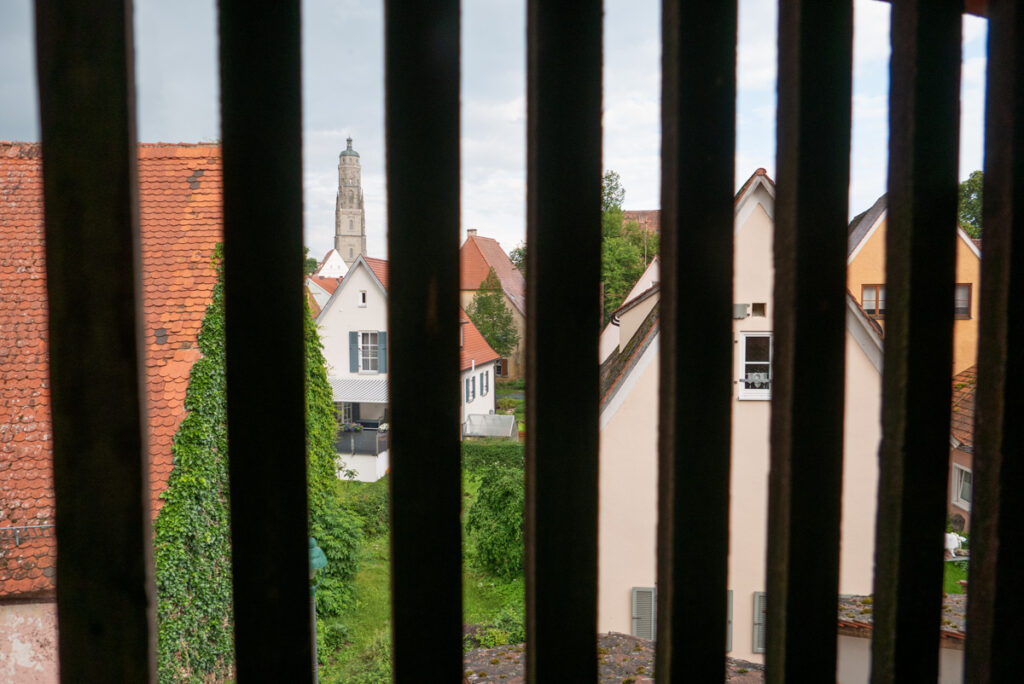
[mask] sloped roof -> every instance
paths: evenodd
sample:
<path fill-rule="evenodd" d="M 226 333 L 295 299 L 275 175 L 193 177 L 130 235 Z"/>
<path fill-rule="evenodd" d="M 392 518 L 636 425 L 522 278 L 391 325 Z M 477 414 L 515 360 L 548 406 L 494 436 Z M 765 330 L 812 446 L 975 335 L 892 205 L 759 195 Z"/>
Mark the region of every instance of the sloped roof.
<path fill-rule="evenodd" d="M 387 260 L 377 258 L 369 257 L 362 255 L 368 266 L 386 290 L 389 288 L 389 266 Z"/>
<path fill-rule="evenodd" d="M 321 308 L 310 290 L 307 286 L 304 290 L 306 301 L 310 311 L 310 315 L 314 318 L 319 315 Z"/>
<path fill-rule="evenodd" d="M 887 193 L 880 196 L 870 208 L 853 218 L 848 227 L 848 257 L 852 254 L 857 247 L 864 239 L 871 228 L 886 211 L 887 207 Z"/>
<path fill-rule="evenodd" d="M 617 391 L 622 381 L 637 364 L 660 330 L 660 308 L 656 306 L 652 309 L 628 342 L 610 355 L 600 366 L 599 372 L 600 392 L 600 399 L 599 410 L 603 412 Z"/>
<path fill-rule="evenodd" d="M 324 277 L 315 274 L 308 276 L 309 280 L 323 289 L 329 294 L 333 294 L 342 280 L 340 277 Z"/>
<path fill-rule="evenodd" d="M 623 211 L 623 218 L 624 222 L 636 222 L 640 229 L 652 234 L 656 234 L 660 233 L 660 218 L 661 212 L 659 208 L 652 210 L 627 210 Z"/>
<path fill-rule="evenodd" d="M 506 295 L 521 315 L 525 316 L 526 288 L 525 280 L 520 272 L 511 261 L 498 242 L 493 239 L 470 234 L 460 249 L 460 290 L 478 290 L 481 284 L 487 276 L 490 268 L 494 268 L 496 274 Z"/>
<path fill-rule="evenodd" d="M 0 298 L 0 327 L 4 332 L 4 343 L 0 349 L 0 375 L 4 398 L 0 409 L 0 596 L 44 594 L 53 590 L 55 551 L 52 527 L 54 511 L 47 343 L 47 307 L 40 146 L 36 143 L 0 143 Z M 222 234 L 221 152 L 219 146 L 148 144 L 139 146 L 139 202 L 141 238 L 144 340 L 149 437 L 151 505 L 154 517 L 172 465 L 170 450 L 173 436 L 185 413 L 183 404 L 190 368 L 199 355 L 196 338 L 216 277 L 212 262 L 214 249 Z M 32 537 L 17 544 L 14 536 L 24 537 L 17 528 L 30 527 Z"/>
<path fill-rule="evenodd" d="M 968 451 L 973 449 L 976 383 L 977 366 L 972 366 L 955 376 L 952 381 L 951 422 L 951 434 Z"/>
<path fill-rule="evenodd" d="M 462 345 L 460 349 L 460 370 L 470 369 L 474 364 L 479 365 L 496 360 L 500 357 L 487 342 L 462 308 L 460 306 L 460 321 L 462 325 Z"/>

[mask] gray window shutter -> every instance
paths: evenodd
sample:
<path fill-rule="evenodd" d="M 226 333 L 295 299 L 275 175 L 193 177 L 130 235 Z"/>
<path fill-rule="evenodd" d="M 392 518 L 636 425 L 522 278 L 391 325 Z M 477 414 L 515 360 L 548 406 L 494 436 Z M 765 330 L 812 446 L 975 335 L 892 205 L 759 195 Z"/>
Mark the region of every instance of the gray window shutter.
<path fill-rule="evenodd" d="M 656 632 L 656 588 L 650 587 L 632 587 L 632 636 L 653 640 Z"/>
<path fill-rule="evenodd" d="M 355 373 L 359 371 L 358 344 L 358 332 L 350 331 L 349 336 L 350 358 L 350 372 Z"/>
<path fill-rule="evenodd" d="M 464 399 L 465 403 L 469 403 L 470 399 L 469 390 L 469 380 L 467 377 L 464 382 L 465 382 Z"/>
<path fill-rule="evenodd" d="M 764 653 L 766 649 L 766 592 L 754 592 L 753 629 L 753 645 L 752 649 L 754 653 Z"/>
<path fill-rule="evenodd" d="M 728 589 L 727 594 L 727 638 L 726 651 L 731 653 L 732 647 L 733 619 L 733 591 Z"/>
<path fill-rule="evenodd" d="M 378 331 L 378 367 L 380 373 L 387 373 L 387 331 Z"/>

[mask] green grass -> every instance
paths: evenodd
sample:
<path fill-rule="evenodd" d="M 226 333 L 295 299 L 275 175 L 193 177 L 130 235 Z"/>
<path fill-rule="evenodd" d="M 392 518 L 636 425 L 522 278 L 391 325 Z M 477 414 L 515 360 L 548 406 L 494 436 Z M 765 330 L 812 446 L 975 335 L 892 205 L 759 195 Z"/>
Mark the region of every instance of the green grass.
<path fill-rule="evenodd" d="M 373 648 L 379 632 L 390 630 L 389 556 L 389 534 L 365 541 L 362 549 L 361 568 L 356 578 L 354 605 L 349 614 L 336 620 L 344 623 L 348 628 L 351 641 L 338 651 L 333 661 L 321 669 L 321 682 L 350 682 L 361 676 L 366 668 L 365 657 Z"/>
<path fill-rule="evenodd" d="M 958 584 L 958 580 L 967 580 L 967 562 L 946 562 L 944 570 L 943 592 L 947 594 L 959 594 L 964 593 L 964 588 Z"/>

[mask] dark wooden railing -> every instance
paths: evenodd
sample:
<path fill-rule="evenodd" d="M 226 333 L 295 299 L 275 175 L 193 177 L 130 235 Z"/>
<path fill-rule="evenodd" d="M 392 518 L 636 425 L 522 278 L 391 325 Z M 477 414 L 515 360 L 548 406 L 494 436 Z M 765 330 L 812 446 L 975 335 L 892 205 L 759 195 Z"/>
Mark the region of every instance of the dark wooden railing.
<path fill-rule="evenodd" d="M 154 677 L 154 624 L 139 367 L 134 99 L 130 0 L 83 4 L 38 1 L 36 17 L 44 169 L 57 522 L 60 675 L 67 682 L 148 681 Z M 232 454 L 233 533 L 237 660 L 239 681 L 302 681 L 310 678 L 301 379 L 301 149 L 299 2 L 247 3 L 222 0 L 220 17 L 229 395 Z M 527 670 L 531 681 L 593 681 L 596 675 L 597 354 L 601 151 L 601 4 L 593 0 L 559 3 L 530 0 L 528 27 L 529 442 L 527 448 Z M 735 113 L 736 3 L 664 0 L 663 213 L 658 677 L 667 681 L 723 679 L 728 535 L 730 324 Z M 776 384 L 773 393 L 767 664 L 770 681 L 834 678 L 841 466 L 844 252 L 850 141 L 851 3 L 780 1 L 776 330 Z M 457 681 L 462 673 L 458 447 L 459 3 L 388 0 L 385 4 L 392 412 L 393 594 L 395 676 L 400 681 Z M 951 355 L 961 1 L 899 0 L 893 3 L 886 351 L 872 681 L 934 681 L 937 670 Z M 1019 584 L 1024 568 L 1024 218 L 1015 211 L 1024 189 L 1024 10 L 1013 0 L 969 4 L 990 16 L 983 266 L 967 678 L 978 683 L 1016 680 L 1016 649 L 1024 636 Z M 683 532 L 705 552 L 679 564 Z M 686 508 L 707 511 L 708 524 L 684 529 Z M 700 477 L 701 489 L 685 486 L 684 474 Z"/>

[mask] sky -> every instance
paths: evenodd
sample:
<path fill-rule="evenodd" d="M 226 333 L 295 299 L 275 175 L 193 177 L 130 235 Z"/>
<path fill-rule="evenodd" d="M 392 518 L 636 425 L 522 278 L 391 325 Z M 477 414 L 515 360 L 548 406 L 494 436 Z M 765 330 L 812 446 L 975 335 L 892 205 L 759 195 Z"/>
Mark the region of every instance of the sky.
<path fill-rule="evenodd" d="M 303 3 L 303 125 L 305 242 L 317 258 L 332 247 L 338 156 L 350 135 L 361 158 L 369 256 L 386 257 L 386 211 L 383 79 L 383 3 L 379 0 L 308 0 Z M 461 153 L 462 229 L 474 228 L 511 250 L 525 239 L 526 169 L 525 0 L 463 0 L 462 9 Z M 215 0 L 135 0 L 135 29 L 139 140 L 146 142 L 210 142 L 220 139 L 217 72 Z M 604 167 L 620 173 L 627 209 L 658 209 L 660 174 L 660 1 L 605 0 Z M 888 117 L 889 4 L 874 0 L 855 0 L 850 216 L 865 210 L 885 191 Z M 739 0 L 736 187 L 761 166 L 775 174 L 776 0 Z M 2 0 L 0 8 L 0 140 L 33 141 L 39 138 L 31 0 Z M 962 77 L 960 179 L 982 166 L 986 20 L 965 16 Z"/>

